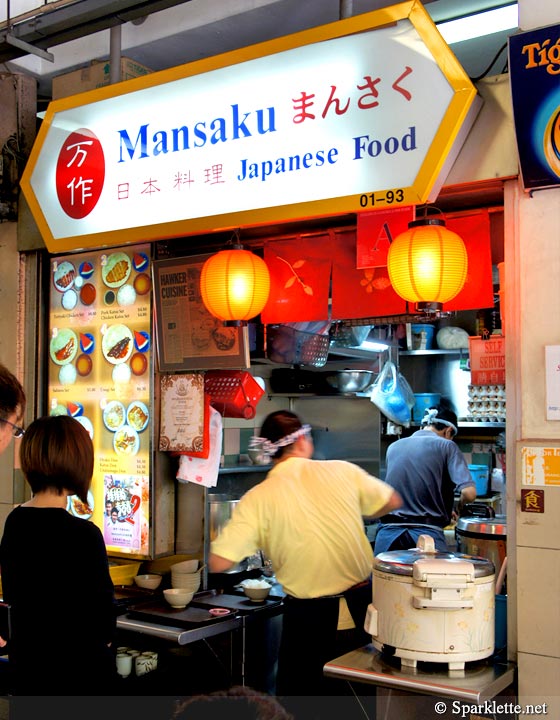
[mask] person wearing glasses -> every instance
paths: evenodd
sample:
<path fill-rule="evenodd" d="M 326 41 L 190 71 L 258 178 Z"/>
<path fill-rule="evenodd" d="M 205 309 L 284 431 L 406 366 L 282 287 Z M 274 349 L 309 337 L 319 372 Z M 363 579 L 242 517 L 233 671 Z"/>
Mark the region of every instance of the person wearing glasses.
<path fill-rule="evenodd" d="M 11 442 L 12 438 L 21 438 L 25 432 L 21 425 L 26 405 L 26 397 L 21 383 L 4 365 L 0 364 L 0 455 L 6 450 Z M 7 628 L 0 636 L 0 650 L 7 646 Z M 2 625 L 7 627 L 7 622 L 2 621 Z"/>
<path fill-rule="evenodd" d="M 340 460 L 312 460 L 314 448 L 310 426 L 302 423 L 298 416 L 288 411 L 278 411 L 267 416 L 263 422 L 259 438 L 253 438 L 274 465 L 264 480 L 244 494 L 226 525 L 212 543 L 209 564 L 210 572 L 224 572 L 243 559 L 261 549 L 271 561 L 276 577 L 285 594 L 276 686 L 276 693 L 285 696 L 318 696 L 340 693 L 339 683 L 323 677 L 324 663 L 371 641 L 363 629 L 367 606 L 371 601 L 371 572 L 373 552 L 364 527 L 364 518 L 381 515 L 400 507 L 400 497 L 392 488 L 353 463 Z"/>
<path fill-rule="evenodd" d="M 25 432 L 21 425 L 22 419 L 25 411 L 26 401 L 24 390 L 19 381 L 6 367 L 0 364 L 0 453 L 2 453 L 9 445 L 13 437 L 17 438 L 21 438 Z"/>
<path fill-rule="evenodd" d="M 443 529 L 451 522 L 454 510 L 455 492 L 459 493 L 458 512 L 465 503 L 472 502 L 476 497 L 476 488 L 464 456 L 453 439 L 458 431 L 456 414 L 449 408 L 440 404 L 426 410 L 421 422 L 421 428 L 410 436 L 396 441 L 389 445 L 386 455 L 386 482 L 400 494 L 404 504 L 397 510 L 380 518 L 380 526 L 375 536 L 374 555 L 388 551 L 415 548 L 419 535 L 426 534 L 434 538 L 435 549 L 444 552 L 449 552 Z"/>

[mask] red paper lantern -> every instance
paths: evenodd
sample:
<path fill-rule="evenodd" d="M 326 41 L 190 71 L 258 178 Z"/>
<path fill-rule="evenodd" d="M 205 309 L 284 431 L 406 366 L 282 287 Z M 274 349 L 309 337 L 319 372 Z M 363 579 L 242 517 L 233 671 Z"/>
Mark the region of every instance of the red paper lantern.
<path fill-rule="evenodd" d="M 467 275 L 468 259 L 465 245 L 460 236 L 445 227 L 445 222 L 439 218 L 424 218 L 409 223 L 409 229 L 395 238 L 390 245 L 387 258 L 389 278 L 396 293 L 405 300 L 416 303 L 416 310 L 439 310 L 443 304 L 456 296 L 464 286 Z"/>
<path fill-rule="evenodd" d="M 202 268 L 200 280 L 200 287 L 203 303 L 211 314 L 223 321 L 243 323 L 260 313 L 267 301 L 270 288 L 270 278 L 268 268 L 264 260 L 252 253 L 241 248 L 237 248 L 219 252 L 207 259 Z"/>

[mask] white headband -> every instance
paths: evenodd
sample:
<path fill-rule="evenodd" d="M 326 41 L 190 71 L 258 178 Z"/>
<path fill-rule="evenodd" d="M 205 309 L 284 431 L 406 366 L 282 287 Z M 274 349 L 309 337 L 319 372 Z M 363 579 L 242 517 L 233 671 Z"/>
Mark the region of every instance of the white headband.
<path fill-rule="evenodd" d="M 309 424 L 305 424 L 295 431 L 274 442 L 273 442 L 266 438 L 254 436 L 252 437 L 252 441 L 260 446 L 260 447 L 265 454 L 270 457 L 274 456 L 279 449 L 295 442 L 300 437 L 310 432 L 312 428 Z"/>
<path fill-rule="evenodd" d="M 452 428 L 455 435 L 458 433 L 458 429 L 454 424 L 449 421 L 442 419 L 438 418 L 438 410 L 435 408 L 427 408 L 424 413 L 421 423 L 422 427 L 433 424 L 438 423 Z"/>

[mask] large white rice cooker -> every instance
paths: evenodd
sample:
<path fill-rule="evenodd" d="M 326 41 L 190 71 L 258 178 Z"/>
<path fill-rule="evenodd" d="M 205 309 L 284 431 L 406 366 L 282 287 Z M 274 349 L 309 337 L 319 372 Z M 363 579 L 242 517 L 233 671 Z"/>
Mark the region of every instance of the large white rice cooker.
<path fill-rule="evenodd" d="M 416 667 L 418 660 L 449 664 L 449 670 L 464 669 L 465 662 L 480 660 L 494 654 L 495 567 L 490 560 L 481 557 L 435 551 L 433 537 L 421 535 L 415 549 L 384 552 L 374 558 L 372 577 L 373 602 L 369 605 L 364 628 L 372 637 L 372 643 L 377 649 L 400 658 L 402 666 Z"/>

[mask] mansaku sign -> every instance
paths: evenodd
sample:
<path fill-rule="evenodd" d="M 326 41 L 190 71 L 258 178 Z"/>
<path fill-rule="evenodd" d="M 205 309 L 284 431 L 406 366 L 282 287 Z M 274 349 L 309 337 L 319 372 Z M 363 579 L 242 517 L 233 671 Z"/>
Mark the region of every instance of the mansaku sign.
<path fill-rule="evenodd" d="M 22 180 L 22 188 L 49 250 L 54 253 L 192 234 L 212 230 L 423 203 L 437 194 L 462 137 L 471 125 L 476 90 L 419 2 L 407 2 L 243 49 L 50 103 Z"/>

